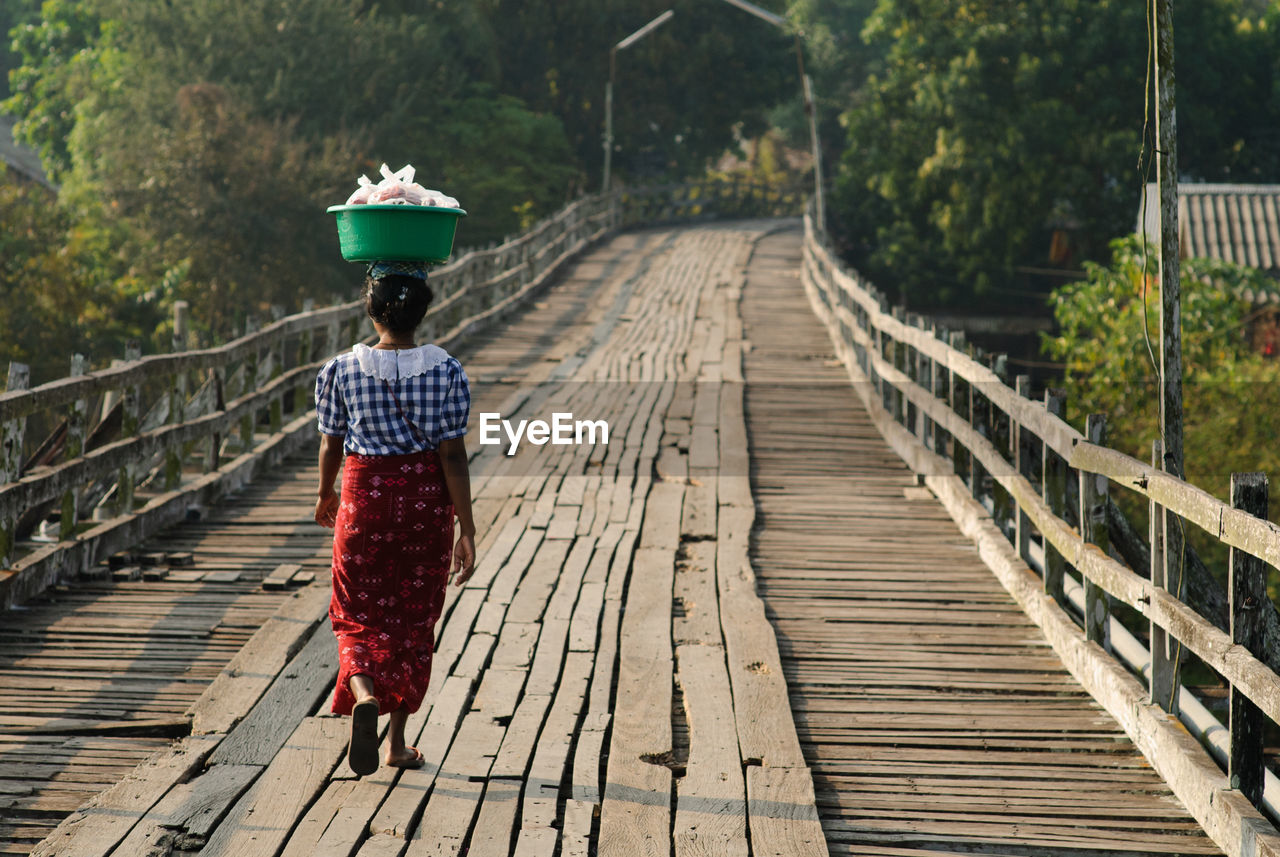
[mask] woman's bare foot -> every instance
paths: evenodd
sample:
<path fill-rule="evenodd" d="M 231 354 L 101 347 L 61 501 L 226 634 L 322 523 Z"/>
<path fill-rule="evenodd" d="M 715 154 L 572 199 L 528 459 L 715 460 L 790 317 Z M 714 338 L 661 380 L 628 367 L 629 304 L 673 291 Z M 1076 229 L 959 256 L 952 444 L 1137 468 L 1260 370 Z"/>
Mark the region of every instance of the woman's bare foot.
<path fill-rule="evenodd" d="M 423 766 L 424 760 L 421 752 L 414 747 L 405 747 L 397 750 L 389 750 L 384 759 L 384 763 L 388 766 L 403 768 L 419 768 Z"/>

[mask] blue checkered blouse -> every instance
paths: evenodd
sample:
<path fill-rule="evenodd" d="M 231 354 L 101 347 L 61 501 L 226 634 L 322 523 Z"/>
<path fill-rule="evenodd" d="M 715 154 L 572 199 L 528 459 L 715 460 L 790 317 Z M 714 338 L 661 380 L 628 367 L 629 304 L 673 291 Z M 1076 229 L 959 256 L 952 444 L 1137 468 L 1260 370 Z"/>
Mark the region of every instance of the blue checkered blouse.
<path fill-rule="evenodd" d="M 335 357 L 323 366 L 315 382 L 319 432 L 327 435 L 344 436 L 344 449 L 349 453 L 368 455 L 396 455 L 436 449 L 441 441 L 466 434 L 470 404 L 469 382 L 459 362 L 438 346 L 430 345 L 396 351 L 376 349 L 358 343 L 351 351 Z"/>

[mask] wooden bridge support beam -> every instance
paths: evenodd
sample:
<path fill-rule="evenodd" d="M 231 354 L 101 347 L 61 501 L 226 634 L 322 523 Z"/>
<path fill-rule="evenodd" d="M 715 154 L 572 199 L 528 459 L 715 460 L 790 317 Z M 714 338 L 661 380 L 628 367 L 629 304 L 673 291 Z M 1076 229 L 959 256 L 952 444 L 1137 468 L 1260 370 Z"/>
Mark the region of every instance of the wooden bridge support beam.
<path fill-rule="evenodd" d="M 1264 782 L 1264 719 L 1257 705 L 1233 686 L 1229 702 L 1230 751 L 1228 765 L 1228 777 L 1232 788 L 1239 789 L 1254 806 L 1261 806 Z M 1264 648 L 1264 628 L 1261 609 L 1268 604 L 1266 585 L 1267 566 L 1263 561 L 1232 546 L 1230 553 L 1229 599 L 1231 606 L 1230 630 L 1233 644 L 1239 645 L 1261 658 Z M 1268 513 L 1268 479 L 1264 473 L 1232 474 L 1230 488 L 1232 506 L 1264 520 Z"/>

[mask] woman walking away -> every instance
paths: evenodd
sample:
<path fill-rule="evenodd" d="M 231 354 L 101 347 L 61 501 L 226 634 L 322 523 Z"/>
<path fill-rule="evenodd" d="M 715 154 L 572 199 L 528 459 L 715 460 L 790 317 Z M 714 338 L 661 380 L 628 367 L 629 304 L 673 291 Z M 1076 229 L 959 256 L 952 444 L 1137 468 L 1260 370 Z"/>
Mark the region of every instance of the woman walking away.
<path fill-rule="evenodd" d="M 458 361 L 437 345 L 415 345 L 414 334 L 432 299 L 424 270 L 405 263 L 374 263 L 364 285 L 364 303 L 380 339 L 373 348 L 360 344 L 325 364 L 317 379 L 316 395 L 320 434 L 319 491 L 314 520 L 334 529 L 330 618 L 338 642 L 340 665 L 332 712 L 352 716 L 349 766 L 361 776 L 378 769 L 378 716 L 387 713 L 390 721 L 385 765 L 419 768 L 423 755 L 405 742 L 407 716 L 419 709 L 429 684 L 435 626 L 441 615 L 446 584 L 452 574 L 460 586 L 472 575 L 476 555 L 465 441 L 470 405 L 469 383 Z M 333 486 L 346 451 L 340 500 Z M 454 514 L 460 531 L 454 544 Z"/>

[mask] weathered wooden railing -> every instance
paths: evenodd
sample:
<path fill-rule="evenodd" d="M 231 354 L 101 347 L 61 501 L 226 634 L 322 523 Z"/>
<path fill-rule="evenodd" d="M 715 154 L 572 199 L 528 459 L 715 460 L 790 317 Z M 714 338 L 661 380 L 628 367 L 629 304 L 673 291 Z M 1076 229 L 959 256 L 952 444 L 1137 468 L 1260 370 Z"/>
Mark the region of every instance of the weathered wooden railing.
<path fill-rule="evenodd" d="M 950 508 L 1009 590 L 1045 633 L 1072 672 L 1124 727 L 1219 846 L 1231 855 L 1272 853 L 1280 847 L 1280 837 L 1257 809 L 1273 813 L 1280 794 L 1264 789 L 1263 731 L 1264 717 L 1280 723 L 1280 678 L 1264 656 L 1265 629 L 1275 621 L 1265 584 L 1267 565 L 1280 567 L 1280 529 L 1266 520 L 1266 478 L 1259 473 L 1234 476 L 1231 505 L 1154 467 L 1106 447 L 1104 417 L 1090 416 L 1083 434 L 1063 420 L 1064 396 L 1050 389 L 1042 401 L 1030 400 L 1030 378 L 1021 375 L 1009 386 L 1003 357 L 978 358 L 958 334 L 927 326 L 924 319 L 889 308 L 881 295 L 841 263 L 816 235 L 807 217 L 802 281 L 860 393 L 890 443 Z M 1162 551 L 1161 545 L 1182 535 L 1179 520 L 1204 530 L 1231 549 L 1230 624 L 1224 631 L 1183 602 L 1175 591 L 1186 550 Z M 1108 551 L 1108 492 L 1114 487 L 1138 493 L 1150 504 L 1154 547 L 1151 573 L 1133 571 Z M 1176 693 L 1179 647 L 1194 654 L 1231 687 L 1229 741 L 1222 741 L 1223 726 L 1205 722 L 1205 713 L 1188 692 Z M 1171 718 L 1180 700 L 1199 709 L 1197 731 L 1212 732 L 1205 744 L 1225 744 L 1225 775 Z M 1147 619 L 1152 657 L 1110 613 L 1121 602 Z M 1111 652 L 1123 648 L 1133 663 L 1127 670 Z"/>
<path fill-rule="evenodd" d="M 245 336 L 217 348 L 184 352 L 184 313 L 176 313 L 174 353 L 142 357 L 133 345 L 118 366 L 86 373 L 84 357 L 72 357 L 70 376 L 28 391 L 26 366 L 11 366 L 6 393 L 0 394 L 0 609 L 25 601 L 58 580 L 89 572 L 101 561 L 229 491 L 312 437 L 310 411 L 315 373 L 325 359 L 371 333 L 360 301 L 284 317 L 262 328 L 251 322 Z M 468 252 L 431 274 L 435 300 L 421 331 L 423 337 L 442 343 L 497 316 L 542 284 L 566 260 L 612 230 L 655 221 L 800 212 L 801 197 L 746 183 L 704 182 L 619 192 L 580 200 L 498 247 Z"/>
<path fill-rule="evenodd" d="M 710 178 L 699 182 L 635 188 L 621 192 L 621 225 L 627 226 L 699 219 L 798 216 L 803 209 L 805 200 L 804 188 L 795 184 L 783 187 L 742 180 Z"/>
<path fill-rule="evenodd" d="M 57 579 L 84 572 L 104 558 L 239 485 L 265 465 L 276 462 L 307 436 L 315 372 L 329 356 L 365 337 L 368 326 L 360 300 L 281 319 L 259 330 L 253 322 L 244 336 L 221 347 L 140 358 L 135 346 L 119 366 L 84 374 L 82 357 L 73 359 L 72 376 L 27 391 L 22 367 L 11 367 L 8 391 L 0 396 L 0 420 L 4 443 L 0 457 L 0 587 L 5 608 L 29 598 Z M 494 248 L 469 252 L 431 275 L 435 300 L 425 323 L 425 336 L 446 343 L 463 329 L 496 315 L 546 279 L 563 261 L 617 225 L 620 211 L 615 200 L 596 196 L 572 204 L 520 236 Z M 32 453 L 23 444 L 29 420 L 57 426 L 47 441 Z M 99 412 L 103 417 L 88 431 L 87 414 Z M 45 541 L 20 543 L 28 534 Z"/>

